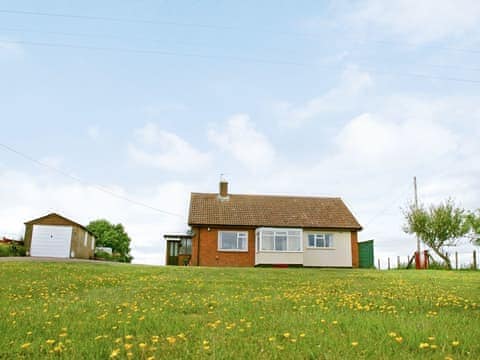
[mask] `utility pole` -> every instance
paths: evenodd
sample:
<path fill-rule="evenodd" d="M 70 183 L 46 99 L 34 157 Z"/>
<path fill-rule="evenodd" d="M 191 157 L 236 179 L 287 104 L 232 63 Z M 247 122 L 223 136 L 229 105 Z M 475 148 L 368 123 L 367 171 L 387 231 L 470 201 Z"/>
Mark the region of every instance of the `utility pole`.
<path fill-rule="evenodd" d="M 415 175 L 413 179 L 414 187 L 414 202 L 415 210 L 419 209 L 418 208 L 418 201 L 417 186 L 417 182 L 416 177 Z M 420 245 L 420 240 L 418 236 L 417 237 L 417 255 L 418 261 L 420 258 L 420 250 L 421 252 Z"/>

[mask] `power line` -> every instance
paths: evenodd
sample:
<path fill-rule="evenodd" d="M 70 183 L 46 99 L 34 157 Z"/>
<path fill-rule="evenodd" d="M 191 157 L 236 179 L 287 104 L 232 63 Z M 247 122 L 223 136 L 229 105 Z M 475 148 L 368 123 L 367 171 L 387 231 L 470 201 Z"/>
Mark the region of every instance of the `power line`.
<path fill-rule="evenodd" d="M 262 59 L 238 56 L 204 54 L 196 53 L 185 53 L 170 51 L 166 51 L 158 49 L 138 49 L 114 47 L 107 47 L 87 46 L 63 43 L 36 42 L 34 41 L 21 41 L 1 40 L 0 43 L 5 43 L 26 45 L 46 47 L 78 49 L 101 51 L 133 53 L 148 54 L 156 54 L 162 56 L 189 57 L 209 59 L 215 59 L 232 60 L 242 62 L 276 65 L 285 65 L 305 67 L 315 66 L 310 64 L 291 61 L 277 61 L 266 59 Z"/>
<path fill-rule="evenodd" d="M 94 33 L 61 32 L 59 31 L 46 31 L 33 29 L 17 28 L 7 28 L 1 27 L 0 31 L 23 33 L 43 34 L 64 36 L 71 37 L 80 37 L 84 38 L 97 39 L 101 38 L 110 39 L 124 40 L 126 37 L 116 34 Z M 404 63 L 402 64 L 424 67 L 428 67 L 444 69 L 450 69 L 476 72 L 480 72 L 480 68 L 474 67 L 466 67 L 454 65 L 444 64 L 418 63 Z M 136 36 L 128 36 L 128 39 L 132 39 L 145 41 L 149 41 L 157 43 L 163 40 Z M 175 40 L 175 44 L 194 46 L 202 46 L 202 44 Z M 262 47 L 263 50 L 284 51 L 289 51 L 289 49 L 275 49 Z M 367 61 L 356 62 L 368 67 L 369 62 Z"/>
<path fill-rule="evenodd" d="M 217 30 L 240 31 L 244 31 L 243 27 L 219 24 L 192 23 L 133 18 L 86 15 L 32 11 L 0 9 L 0 13 L 8 14 L 34 16 L 38 16 L 58 18 L 63 18 L 78 19 L 100 21 L 115 22 L 132 23 L 158 25 L 172 26 L 194 28 L 201 28 Z M 318 34 L 293 32 L 280 32 L 265 28 L 263 28 L 263 33 L 269 33 L 278 35 L 295 37 L 300 38 L 313 38 L 317 39 L 322 35 Z M 437 45 L 424 45 L 425 47 L 442 49 L 451 51 L 475 53 L 480 53 L 480 49 L 461 48 Z M 375 39 L 368 42 L 386 45 L 391 44 L 395 45 L 408 46 L 419 45 L 415 43 Z M 358 41 L 362 41 L 362 39 L 356 36 L 348 34 L 341 34 L 343 37 Z"/>
<path fill-rule="evenodd" d="M 116 193 L 104 187 L 86 182 L 86 181 L 76 176 L 72 175 L 53 166 L 49 165 L 34 158 L 7 145 L 0 143 L 0 147 L 6 150 L 24 158 L 36 164 L 49 169 L 84 185 L 86 185 L 96 189 L 109 195 L 136 205 L 167 215 L 173 216 L 180 217 L 184 220 L 184 216 L 179 214 L 163 210 L 147 204 Z"/>
<path fill-rule="evenodd" d="M 112 47 L 106 47 L 88 46 L 63 43 L 36 42 L 34 41 L 22 41 L 2 40 L 0 43 L 0 48 L 2 43 L 9 44 L 16 44 L 45 47 L 58 48 L 80 49 L 87 50 L 130 53 L 149 54 L 155 54 L 161 56 L 188 57 L 195 58 L 230 60 L 240 62 L 265 64 L 276 65 L 282 65 L 313 68 L 318 67 L 331 69 L 337 66 L 329 66 L 310 63 L 305 63 L 290 61 L 277 61 L 266 59 L 255 58 L 239 56 L 203 54 L 197 53 L 187 53 L 168 51 L 157 49 L 139 49 Z M 480 84 L 480 80 L 475 80 L 462 78 L 438 76 L 425 74 L 388 71 L 384 71 L 368 67 L 364 69 L 372 73 L 387 75 L 402 76 L 436 80 L 476 84 Z"/>

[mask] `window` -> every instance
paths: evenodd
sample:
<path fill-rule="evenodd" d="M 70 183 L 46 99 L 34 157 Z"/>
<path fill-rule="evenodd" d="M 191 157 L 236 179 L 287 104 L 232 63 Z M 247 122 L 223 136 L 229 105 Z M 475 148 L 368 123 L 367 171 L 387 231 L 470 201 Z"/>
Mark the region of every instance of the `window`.
<path fill-rule="evenodd" d="M 333 238 L 332 234 L 309 234 L 308 237 L 308 247 L 311 248 L 332 248 L 333 246 Z"/>
<path fill-rule="evenodd" d="M 84 247 L 87 247 L 88 237 L 88 232 L 85 232 L 84 239 Z"/>
<path fill-rule="evenodd" d="M 218 250 L 231 251 L 248 251 L 248 232 L 224 231 L 219 231 L 218 246 Z"/>
<path fill-rule="evenodd" d="M 302 229 L 258 229 L 257 232 L 257 249 L 260 249 L 260 251 L 268 251 L 291 252 L 297 252 L 302 251 L 302 245 L 301 247 L 302 237 Z"/>
<path fill-rule="evenodd" d="M 179 254 L 182 255 L 191 255 L 192 253 L 192 239 L 188 238 L 182 238 L 180 242 Z"/>
<path fill-rule="evenodd" d="M 95 246 L 95 237 L 91 236 L 91 250 L 94 250 Z"/>

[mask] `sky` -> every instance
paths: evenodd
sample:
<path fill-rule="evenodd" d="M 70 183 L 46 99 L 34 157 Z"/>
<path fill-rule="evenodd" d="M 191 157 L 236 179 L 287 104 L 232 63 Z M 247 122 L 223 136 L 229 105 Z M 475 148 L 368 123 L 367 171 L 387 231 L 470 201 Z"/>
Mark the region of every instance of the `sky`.
<path fill-rule="evenodd" d="M 132 239 L 132 254 L 136 263 L 165 264 L 163 233 L 186 232 L 190 192 L 217 192 L 221 173 L 228 180 L 230 193 L 340 196 L 363 226 L 359 241 L 375 239 L 375 255 L 384 265 L 388 257 L 405 259 L 416 249 L 416 238 L 403 232 L 403 211 L 413 200 L 413 176 L 417 177 L 419 202 L 428 206 L 450 198 L 469 211 L 480 207 L 480 2 L 474 0 L 310 1 L 101 1 L 0 1 L 0 236 L 21 237 L 24 222 L 54 211 L 83 224 L 99 218 L 122 224 Z M 472 246 L 457 247 L 463 262 L 469 262 Z"/>

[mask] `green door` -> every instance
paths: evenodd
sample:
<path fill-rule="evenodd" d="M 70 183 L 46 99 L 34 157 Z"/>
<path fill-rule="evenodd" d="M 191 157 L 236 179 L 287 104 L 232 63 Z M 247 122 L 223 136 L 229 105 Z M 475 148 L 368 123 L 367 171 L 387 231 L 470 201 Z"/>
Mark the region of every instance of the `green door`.
<path fill-rule="evenodd" d="M 168 241 L 167 244 L 167 252 L 168 256 L 167 261 L 167 265 L 178 265 L 178 256 L 179 242 L 177 241 Z"/>
<path fill-rule="evenodd" d="M 372 240 L 367 240 L 369 241 L 360 242 L 358 243 L 359 251 L 359 267 L 362 268 L 373 268 L 374 266 L 374 247 L 373 249 L 374 241 Z"/>

